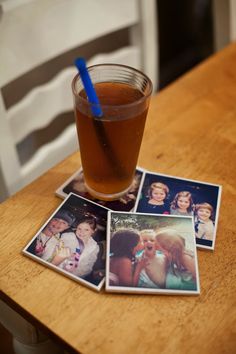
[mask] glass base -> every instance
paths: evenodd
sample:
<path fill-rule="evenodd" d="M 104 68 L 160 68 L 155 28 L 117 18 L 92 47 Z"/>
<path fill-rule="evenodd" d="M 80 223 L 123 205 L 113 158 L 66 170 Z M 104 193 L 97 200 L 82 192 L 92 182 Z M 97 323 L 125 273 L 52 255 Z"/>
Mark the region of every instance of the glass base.
<path fill-rule="evenodd" d="M 84 183 L 87 190 L 91 196 L 95 197 L 97 199 L 107 201 L 117 200 L 118 199 L 125 195 L 128 191 L 130 189 L 131 185 L 126 189 L 118 193 L 110 194 L 106 194 L 98 192 L 92 189 L 85 183 Z"/>

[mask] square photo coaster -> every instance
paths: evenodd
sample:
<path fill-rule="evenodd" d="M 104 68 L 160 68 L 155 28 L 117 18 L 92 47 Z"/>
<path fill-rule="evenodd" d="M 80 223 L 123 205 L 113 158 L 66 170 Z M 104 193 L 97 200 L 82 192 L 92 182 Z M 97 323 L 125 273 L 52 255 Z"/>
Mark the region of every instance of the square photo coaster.
<path fill-rule="evenodd" d="M 115 292 L 119 292 L 152 294 L 175 294 L 196 295 L 200 293 L 199 279 L 196 246 L 193 218 L 189 216 L 169 215 L 157 215 L 138 213 L 129 213 L 109 211 L 108 217 L 107 236 L 106 281 L 106 291 Z"/>
<path fill-rule="evenodd" d="M 222 186 L 198 181 L 154 173 L 146 172 L 143 178 L 137 198 L 134 210 L 138 212 L 146 213 L 170 215 L 192 216 L 194 220 L 195 234 L 197 247 L 206 249 L 213 250 L 215 246 L 216 233 L 218 221 Z"/>
<path fill-rule="evenodd" d="M 86 189 L 84 182 L 83 170 L 81 169 L 74 174 L 68 179 L 56 191 L 56 195 L 64 199 L 71 192 L 77 195 L 92 201 L 107 208 L 111 210 L 124 211 L 131 211 L 134 207 L 139 189 L 143 175 L 144 171 L 142 168 L 137 168 L 135 174 L 135 178 L 134 176 L 133 182 L 128 192 L 121 198 L 116 200 L 110 201 L 105 201 L 97 199 L 90 195 Z"/>
<path fill-rule="evenodd" d="M 71 192 L 67 197 L 55 211 L 26 246 L 23 250 L 23 254 L 78 282 L 95 290 L 99 291 L 103 285 L 105 280 L 105 260 L 107 217 L 108 209 L 78 196 Z"/>

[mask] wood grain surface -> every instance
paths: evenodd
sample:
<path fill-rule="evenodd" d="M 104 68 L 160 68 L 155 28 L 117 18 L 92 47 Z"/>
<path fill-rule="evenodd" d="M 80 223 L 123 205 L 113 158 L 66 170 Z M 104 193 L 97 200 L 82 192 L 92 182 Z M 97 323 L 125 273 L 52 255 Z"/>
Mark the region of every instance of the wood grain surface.
<path fill-rule="evenodd" d="M 103 291 L 99 294 L 22 255 L 21 251 L 59 204 L 61 200 L 54 195 L 54 191 L 80 166 L 80 158 L 78 153 L 67 159 L 0 206 L 0 281 L 2 297 L 14 302 L 53 333 L 80 353 L 143 353 L 222 353 L 233 353 L 236 349 L 236 326 L 235 231 L 235 201 L 236 189 L 235 171 L 236 151 L 235 147 L 236 125 L 236 44 L 233 44 L 191 71 L 152 98 L 138 165 L 153 171 L 222 185 L 223 189 L 215 251 L 198 250 L 201 292 L 199 296 L 137 295 L 109 294 Z"/>

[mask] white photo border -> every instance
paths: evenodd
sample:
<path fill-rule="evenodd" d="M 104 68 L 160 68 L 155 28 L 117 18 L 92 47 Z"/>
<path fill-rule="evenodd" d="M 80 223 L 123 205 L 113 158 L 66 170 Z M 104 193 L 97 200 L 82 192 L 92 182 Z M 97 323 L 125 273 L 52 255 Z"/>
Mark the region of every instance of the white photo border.
<path fill-rule="evenodd" d="M 200 295 L 200 280 L 199 273 L 197 252 L 196 245 L 195 232 L 193 218 L 189 216 L 169 215 L 157 214 L 130 212 L 108 211 L 107 241 L 106 264 L 106 272 L 105 291 L 113 293 L 123 293 L 144 294 L 148 294 L 171 295 Z M 126 214 L 130 216 L 133 215 L 142 215 L 154 217 L 171 218 L 191 219 L 192 221 L 193 240 L 194 246 L 194 250 L 193 248 L 195 262 L 196 274 L 196 278 L 197 290 L 186 290 L 164 289 L 159 289 L 143 288 L 133 287 L 113 286 L 109 285 L 110 258 L 110 252 L 111 230 L 110 226 L 111 224 L 111 214 Z"/>
<path fill-rule="evenodd" d="M 29 242 L 27 244 L 22 251 L 23 254 L 42 264 L 75 281 L 81 284 L 91 288 L 99 292 L 102 288 L 105 282 L 105 275 L 103 278 L 97 286 L 88 281 L 87 281 L 64 270 L 55 265 L 54 265 L 27 251 L 28 248 L 37 237 L 42 231 L 53 217 L 63 206 L 70 198 L 72 195 L 79 199 L 81 199 L 85 201 L 95 205 L 103 209 L 106 209 L 107 212 L 109 212 L 109 209 L 91 201 L 77 195 L 73 193 L 70 193 L 50 216 Z M 107 217 L 108 219 L 108 214 Z"/>
<path fill-rule="evenodd" d="M 137 196 L 134 208 L 134 212 L 136 212 L 140 200 L 140 196 L 142 192 L 145 179 L 147 175 L 154 175 L 158 176 L 165 177 L 175 180 L 179 180 L 196 183 L 204 185 L 208 185 L 210 186 L 217 187 L 218 189 L 217 204 L 216 202 L 217 207 L 215 213 L 215 219 L 214 234 L 212 244 L 212 246 L 208 246 L 199 244 L 196 241 L 196 247 L 200 249 L 204 249 L 213 251 L 215 247 L 216 237 L 218 224 L 220 205 L 221 205 L 222 185 L 215 184 L 207 182 L 197 180 L 189 179 L 171 175 L 163 174 L 155 172 L 153 172 L 149 170 L 144 170 L 143 177 L 140 183 L 140 187 Z M 164 214 L 159 214 L 162 215 Z"/>

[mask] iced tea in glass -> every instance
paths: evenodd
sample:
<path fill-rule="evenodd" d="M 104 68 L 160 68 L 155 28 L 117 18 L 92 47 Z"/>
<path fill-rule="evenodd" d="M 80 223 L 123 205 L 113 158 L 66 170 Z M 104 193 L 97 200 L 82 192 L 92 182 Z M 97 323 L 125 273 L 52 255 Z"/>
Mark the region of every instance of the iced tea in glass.
<path fill-rule="evenodd" d="M 138 70 L 124 65 L 108 64 L 89 66 L 88 71 L 99 99 L 102 112 L 102 117 L 94 117 L 92 113 L 91 106 L 87 99 L 79 73 L 74 79 L 72 83 L 72 88 L 74 96 L 74 100 L 75 116 L 79 142 L 83 170 L 86 187 L 91 195 L 99 199 L 110 200 L 117 199 L 127 192 L 133 180 L 145 125 L 146 117 L 148 110 L 150 97 L 152 92 L 152 84 L 149 78 Z"/>

